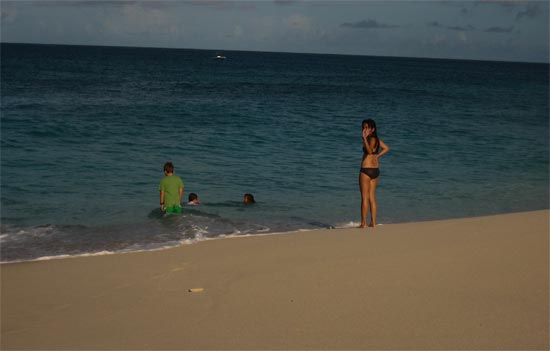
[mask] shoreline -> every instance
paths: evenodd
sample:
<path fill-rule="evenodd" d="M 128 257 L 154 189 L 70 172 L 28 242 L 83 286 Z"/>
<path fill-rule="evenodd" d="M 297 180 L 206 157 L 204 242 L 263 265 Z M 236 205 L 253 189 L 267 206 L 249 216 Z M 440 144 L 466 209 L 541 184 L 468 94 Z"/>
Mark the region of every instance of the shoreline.
<path fill-rule="evenodd" d="M 205 237 L 198 239 L 185 239 L 176 244 L 168 246 L 162 246 L 157 248 L 145 249 L 113 251 L 102 251 L 85 253 L 73 255 L 68 255 L 44 256 L 31 259 L 27 259 L 10 261 L 0 261 L 0 266 L 6 265 L 36 262 L 43 262 L 53 260 L 59 260 L 90 257 L 150 252 L 169 250 L 205 242 L 216 240 L 257 237 L 276 235 L 287 235 L 305 232 L 316 231 L 345 230 L 360 229 L 354 226 L 345 226 L 343 227 L 320 228 L 292 230 L 284 232 L 277 232 L 257 233 L 240 235 L 240 234 L 226 234 L 214 237 Z M 467 217 L 438 219 L 411 222 L 383 223 L 378 224 L 377 227 L 398 225 L 402 225 L 433 222 L 445 221 L 462 220 L 474 218 L 481 218 L 508 215 L 545 211 L 550 211 L 550 209 L 542 209 L 538 210 L 533 210 L 505 213 Z M 366 231 L 372 230 L 371 228 L 367 228 Z M 354 224 L 357 222 L 348 222 Z"/>
<path fill-rule="evenodd" d="M 209 240 L 164 250 L 136 252 L 132 255 L 109 255 L 17 263 L 1 265 L 2 298 L 1 349 L 377 349 L 547 349 L 549 345 L 549 209 L 511 214 L 379 226 L 375 230 L 353 228 L 295 232 L 290 235 L 269 234 L 232 237 L 240 240 Z"/>

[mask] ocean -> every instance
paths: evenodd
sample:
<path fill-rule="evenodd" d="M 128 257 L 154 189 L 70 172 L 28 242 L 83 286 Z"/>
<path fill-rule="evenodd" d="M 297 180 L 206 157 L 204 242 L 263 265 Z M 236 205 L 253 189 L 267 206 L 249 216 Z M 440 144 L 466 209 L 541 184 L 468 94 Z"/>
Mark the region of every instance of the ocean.
<path fill-rule="evenodd" d="M 2 43 L 1 50 L 1 205 L 0 262 L 6 262 L 157 249 L 216 238 L 357 226 L 360 221 L 359 169 L 362 155 L 361 120 L 372 117 L 377 123 L 379 136 L 392 150 L 380 159 L 381 173 L 377 189 L 378 223 L 386 224 L 488 215 L 549 208 L 549 64 L 283 53 L 224 51 L 225 61 L 212 60 L 216 51 L 176 49 L 12 44 Z M 184 206 L 183 216 L 163 216 L 159 209 L 158 186 L 166 160 L 174 162 L 176 174 L 185 182 L 185 200 L 190 192 L 198 193 L 201 206 Z M 251 206 L 242 205 L 243 193 L 253 193 L 257 203 Z"/>

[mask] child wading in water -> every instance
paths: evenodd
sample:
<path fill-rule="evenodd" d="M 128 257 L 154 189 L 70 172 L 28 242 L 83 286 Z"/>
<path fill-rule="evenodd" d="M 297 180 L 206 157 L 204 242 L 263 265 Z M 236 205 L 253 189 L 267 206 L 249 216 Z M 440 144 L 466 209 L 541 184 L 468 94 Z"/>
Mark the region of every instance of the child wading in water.
<path fill-rule="evenodd" d="M 246 205 L 254 204 L 255 202 L 254 196 L 252 194 L 248 193 L 246 193 L 245 195 L 244 193 L 243 203 Z"/>
<path fill-rule="evenodd" d="M 181 201 L 183 194 L 184 185 L 182 179 L 178 176 L 174 176 L 174 166 L 171 161 L 164 164 L 165 177 L 161 179 L 159 186 L 160 198 L 160 210 L 167 213 L 174 213 L 178 214 L 182 213 L 181 205 Z"/>
<path fill-rule="evenodd" d="M 195 193 L 190 193 L 188 197 L 188 205 L 199 205 L 200 203 L 199 198 L 198 200 L 198 195 Z"/>

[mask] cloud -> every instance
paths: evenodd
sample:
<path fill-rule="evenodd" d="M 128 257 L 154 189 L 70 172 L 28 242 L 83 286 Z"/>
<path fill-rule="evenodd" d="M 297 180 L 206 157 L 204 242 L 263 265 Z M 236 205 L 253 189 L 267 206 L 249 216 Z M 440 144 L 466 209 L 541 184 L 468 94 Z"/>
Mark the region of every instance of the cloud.
<path fill-rule="evenodd" d="M 484 30 L 484 32 L 493 33 L 509 33 L 513 31 L 514 27 L 515 26 L 511 26 L 509 27 L 491 27 Z"/>
<path fill-rule="evenodd" d="M 454 31 L 462 32 L 473 31 L 478 31 L 474 26 L 469 25 L 465 27 L 459 26 L 450 26 L 442 24 L 436 21 L 433 21 L 427 24 L 430 27 L 439 28 Z M 482 32 L 493 33 L 510 33 L 514 31 L 514 26 L 506 27 L 502 27 L 495 26 L 487 28 Z M 462 37 L 461 38 L 462 41 Z"/>
<path fill-rule="evenodd" d="M 202 7 L 206 7 L 221 10 L 230 10 L 237 9 L 248 10 L 257 8 L 253 2 L 245 1 L 246 2 L 237 1 L 213 0 L 189 0 L 181 2 L 172 1 L 168 1 L 168 3 L 180 3 L 184 5 L 189 5 Z"/>
<path fill-rule="evenodd" d="M 183 27 L 170 12 L 165 9 L 154 8 L 145 6 L 140 2 L 126 2 L 128 3 L 102 20 L 103 27 L 107 32 L 117 36 L 131 35 L 148 36 L 164 35 L 168 37 L 177 37 L 183 33 Z"/>
<path fill-rule="evenodd" d="M 184 5 L 197 6 L 213 8 L 224 10 L 227 9 L 248 9 L 255 8 L 254 4 L 248 2 L 217 0 L 195 0 L 179 1 L 139 0 L 34 0 L 29 3 L 41 6 L 54 6 L 77 7 L 121 7 L 134 5 L 151 9 L 162 9 Z"/>
<path fill-rule="evenodd" d="M 469 9 L 465 7 L 463 7 L 460 11 L 461 14 L 466 16 L 470 14 L 471 14 L 471 9 Z"/>
<path fill-rule="evenodd" d="M 1 15 L 1 19 L 3 23 L 12 23 L 15 19 L 17 15 L 17 11 L 14 9 L 7 9 L 5 8 L 0 11 Z"/>
<path fill-rule="evenodd" d="M 469 25 L 465 27 L 457 26 L 450 26 L 444 25 L 436 21 L 434 21 L 427 24 L 427 25 L 431 27 L 440 28 L 455 31 L 470 31 L 475 30 L 475 27 Z"/>
<path fill-rule="evenodd" d="M 317 40 L 319 35 L 319 31 L 311 18 L 300 14 L 293 14 L 288 17 L 282 19 L 283 28 L 291 32 L 287 32 L 287 35 L 293 37 L 293 40 L 302 40 L 313 41 Z"/>
<path fill-rule="evenodd" d="M 344 23 L 339 26 L 344 28 L 361 29 L 374 29 L 393 28 L 397 28 L 401 26 L 396 25 L 386 24 L 377 22 L 376 20 L 368 19 L 366 20 L 365 20 L 353 23 Z"/>
<path fill-rule="evenodd" d="M 312 27 L 312 23 L 311 19 L 305 16 L 298 14 L 294 14 L 292 15 L 283 21 L 289 26 L 289 27 L 303 29 L 308 29 Z"/>
<path fill-rule="evenodd" d="M 105 0 L 105 1 L 101 0 L 95 1 L 86 0 L 78 1 L 69 1 L 56 0 L 52 1 L 34 1 L 30 2 L 34 5 L 45 6 L 69 6 L 84 7 L 88 7 L 119 6 L 131 5 L 137 3 L 139 1 L 131 0 L 109 1 Z M 143 1 L 139 3 L 147 3 L 147 1 Z"/>
<path fill-rule="evenodd" d="M 525 17 L 529 18 L 530 19 L 534 18 L 542 14 L 543 12 L 542 8 L 538 2 L 534 3 L 527 3 L 524 10 L 517 13 L 516 16 L 516 20 L 519 20 Z"/>
<path fill-rule="evenodd" d="M 39 1 L 35 0 L 28 3 L 37 6 L 61 7 L 84 8 L 123 8 L 129 6 L 138 6 L 147 9 L 166 9 L 175 7 L 185 3 L 181 2 L 171 1 L 136 0 L 53 0 Z"/>
<path fill-rule="evenodd" d="M 448 43 L 448 39 L 446 35 L 442 34 L 437 34 L 430 40 L 430 44 L 437 46 L 444 45 L 445 45 Z"/>
<path fill-rule="evenodd" d="M 277 5 L 285 6 L 290 5 L 292 5 L 298 2 L 297 0 L 274 0 L 274 3 Z"/>
<path fill-rule="evenodd" d="M 515 17 L 516 21 L 520 20 L 524 18 L 531 19 L 544 15 L 545 11 L 542 4 L 547 4 L 547 2 L 541 1 L 510 0 L 509 0 L 479 0 L 473 3 L 474 7 L 481 5 L 492 5 L 499 6 L 505 9 L 510 12 L 518 11 Z"/>
<path fill-rule="evenodd" d="M 244 33 L 244 32 L 243 28 L 240 25 L 236 25 L 230 33 L 226 33 L 225 36 L 227 38 L 239 38 L 243 37 Z"/>
<path fill-rule="evenodd" d="M 475 2 L 476 6 L 478 4 L 483 4 L 496 5 L 504 7 L 514 7 L 522 5 L 526 1 L 524 0 L 479 0 Z"/>

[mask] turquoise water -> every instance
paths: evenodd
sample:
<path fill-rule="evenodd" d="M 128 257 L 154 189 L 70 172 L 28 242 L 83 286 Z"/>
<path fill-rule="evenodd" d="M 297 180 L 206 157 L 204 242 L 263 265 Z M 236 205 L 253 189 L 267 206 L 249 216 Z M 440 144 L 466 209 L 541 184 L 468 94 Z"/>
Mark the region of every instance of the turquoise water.
<path fill-rule="evenodd" d="M 226 61 L 211 60 L 215 52 L 196 50 L 1 44 L 1 261 L 27 260 L 42 257 L 151 249 L 217 237 L 358 225 L 359 217 L 358 172 L 362 155 L 361 120 L 375 118 L 380 136 L 392 150 L 381 159 L 381 175 L 377 192 L 380 224 L 474 216 L 549 208 L 549 136 L 549 65 L 541 64 L 251 52 L 224 52 Z M 165 161 L 174 161 L 176 172 L 185 182 L 185 199 L 190 192 L 198 193 L 203 205 L 186 208 L 182 217 L 162 217 L 158 211 L 158 184 Z M 241 205 L 243 193 L 253 193 L 258 203 L 250 207 Z"/>

